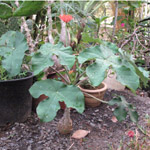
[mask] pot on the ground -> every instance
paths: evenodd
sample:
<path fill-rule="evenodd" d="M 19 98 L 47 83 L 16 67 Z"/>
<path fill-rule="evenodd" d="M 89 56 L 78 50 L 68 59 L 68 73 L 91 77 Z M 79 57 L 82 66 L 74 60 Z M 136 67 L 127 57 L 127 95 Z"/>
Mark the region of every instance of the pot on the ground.
<path fill-rule="evenodd" d="M 96 107 L 100 105 L 102 103 L 100 101 L 96 100 L 90 96 L 86 94 L 89 94 L 93 96 L 102 100 L 103 100 L 105 92 L 106 92 L 107 88 L 107 87 L 106 83 L 102 82 L 96 89 L 86 89 L 82 86 L 83 87 L 79 86 L 80 89 L 83 93 L 85 98 L 85 102 L 86 106 L 92 107 Z"/>
<path fill-rule="evenodd" d="M 29 92 L 29 89 L 33 83 L 33 74 L 30 72 L 29 71 L 27 77 L 25 77 L 20 79 L 16 79 L 5 81 L 0 81 L 0 126 L 3 126 L 10 123 L 19 122 L 24 122 L 28 117 L 31 113 L 32 105 L 32 97 Z"/>

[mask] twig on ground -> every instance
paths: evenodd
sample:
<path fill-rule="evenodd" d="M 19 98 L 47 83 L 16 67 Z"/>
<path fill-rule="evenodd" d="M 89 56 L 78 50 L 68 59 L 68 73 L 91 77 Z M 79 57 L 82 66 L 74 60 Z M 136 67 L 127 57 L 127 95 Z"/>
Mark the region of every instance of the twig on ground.
<path fill-rule="evenodd" d="M 70 150 L 74 144 L 74 141 L 69 148 L 66 150 Z"/>

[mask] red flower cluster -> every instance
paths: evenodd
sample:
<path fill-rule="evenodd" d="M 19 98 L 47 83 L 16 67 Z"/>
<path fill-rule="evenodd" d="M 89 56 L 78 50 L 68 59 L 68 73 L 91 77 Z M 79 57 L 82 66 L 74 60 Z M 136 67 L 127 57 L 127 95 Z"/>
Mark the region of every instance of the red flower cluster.
<path fill-rule="evenodd" d="M 71 21 L 73 18 L 71 15 L 60 15 L 59 18 L 63 21 L 67 23 Z"/>
<path fill-rule="evenodd" d="M 134 137 L 134 133 L 131 129 L 129 132 L 128 130 L 128 136 L 130 137 Z"/>

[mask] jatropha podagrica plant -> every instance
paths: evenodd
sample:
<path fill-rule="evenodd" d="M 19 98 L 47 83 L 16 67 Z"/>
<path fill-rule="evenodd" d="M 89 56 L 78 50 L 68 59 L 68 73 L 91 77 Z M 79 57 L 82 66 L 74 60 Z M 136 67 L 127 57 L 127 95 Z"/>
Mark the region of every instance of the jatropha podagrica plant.
<path fill-rule="evenodd" d="M 81 52 L 80 51 L 79 56 L 72 55 L 74 54 L 70 46 L 64 47 L 62 43 L 60 43 L 53 45 L 49 43 L 42 45 L 38 51 L 33 55 L 32 60 L 32 64 L 35 75 L 37 75 L 43 71 L 46 67 L 52 67 L 54 63 L 51 57 L 54 55 L 56 55 L 60 61 L 60 63 L 65 69 L 65 73 L 67 77 L 64 81 L 65 83 L 58 81 L 50 79 L 45 80 L 36 82 L 31 88 L 30 91 L 33 97 L 37 98 L 44 93 L 48 98 L 48 99 L 40 103 L 37 109 L 37 113 L 42 120 L 47 122 L 53 120 L 56 115 L 56 113 L 60 108 L 59 101 L 64 101 L 67 107 L 71 107 L 75 109 L 81 114 L 84 110 L 84 96 L 80 90 L 77 86 L 80 81 L 80 83 L 86 78 L 86 76 L 92 86 L 96 86 L 100 85 L 105 78 L 108 70 L 110 68 L 116 73 L 118 81 L 129 88 L 134 94 L 140 83 L 140 79 L 146 86 L 148 79 L 143 73 L 135 64 L 131 56 L 126 53 L 122 50 L 118 48 L 113 44 L 104 42 L 103 44 L 94 46 L 87 48 Z M 128 107 L 133 111 L 133 107 L 129 104 L 127 104 L 123 98 L 119 98 L 119 100 L 115 100 L 109 105 L 118 104 L 118 110 L 123 111 Z M 73 65 L 76 65 L 76 70 L 73 77 L 69 73 L 72 69 Z M 86 62 L 93 59 L 92 63 L 86 63 Z M 62 79 L 65 77 L 59 74 Z M 82 65 L 85 63 L 87 65 Z M 121 109 L 119 109 L 121 105 Z"/>

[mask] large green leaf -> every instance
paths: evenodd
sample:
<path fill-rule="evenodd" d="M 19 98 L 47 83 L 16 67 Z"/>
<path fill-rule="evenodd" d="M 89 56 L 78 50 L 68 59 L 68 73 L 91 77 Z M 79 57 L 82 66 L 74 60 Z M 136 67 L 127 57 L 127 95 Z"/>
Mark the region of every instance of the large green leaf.
<path fill-rule="evenodd" d="M 122 121 L 125 120 L 125 119 L 127 115 L 127 113 L 124 107 L 121 105 L 121 106 L 116 108 L 114 112 L 114 114 L 116 117 L 118 121 Z"/>
<path fill-rule="evenodd" d="M 38 74 L 46 68 L 50 66 L 53 66 L 54 63 L 52 59 L 51 60 L 51 55 L 50 55 L 47 53 L 48 54 L 44 53 L 37 52 L 39 53 L 35 53 L 34 56 L 33 55 L 31 62 L 32 60 L 32 68 L 34 71 L 34 75 L 37 75 Z"/>
<path fill-rule="evenodd" d="M 132 56 L 125 52 L 120 49 L 119 50 L 120 54 L 119 52 L 121 59 L 123 59 L 126 64 L 128 64 L 126 62 L 130 63 L 131 66 L 132 64 L 132 68 L 133 66 L 136 73 L 139 77 L 142 82 L 143 82 L 145 87 L 146 87 L 148 82 L 149 78 L 146 76 L 144 71 L 137 67 L 133 60 Z"/>
<path fill-rule="evenodd" d="M 92 64 L 87 67 L 86 71 L 87 75 L 89 78 L 91 82 L 94 86 L 98 86 L 104 79 L 106 76 L 106 72 L 108 68 L 109 70 L 109 66 L 116 66 L 120 65 L 120 61 L 119 57 L 114 54 L 114 50 L 110 49 L 104 45 L 99 45 L 101 46 L 97 46 L 85 49 L 84 51 L 80 53 L 79 58 L 78 56 L 79 63 L 84 63 L 85 61 L 92 60 L 96 60 L 95 63 Z"/>
<path fill-rule="evenodd" d="M 59 44 L 54 45 L 50 43 L 45 43 L 47 44 L 42 45 L 40 49 L 33 55 L 32 61 L 34 73 L 36 75 L 45 69 L 46 67 L 51 66 L 54 64 L 51 58 L 52 58 L 53 55 L 59 56 L 58 57 L 60 61 L 60 64 L 63 65 L 67 66 L 70 70 L 74 64 L 75 60 L 75 56 L 73 54 L 72 56 L 73 52 L 71 48 L 72 47 L 64 47 L 62 43 L 57 43 Z"/>
<path fill-rule="evenodd" d="M 98 84 L 101 83 L 105 78 L 107 74 L 106 73 L 107 68 L 108 70 L 109 65 L 100 61 L 101 62 L 97 61 L 91 65 L 88 67 L 87 66 L 86 72 L 88 77 L 90 78 L 92 85 L 96 86 L 100 85 Z"/>
<path fill-rule="evenodd" d="M 125 119 L 127 115 L 127 113 L 129 114 L 131 121 L 136 122 L 138 121 L 138 114 L 135 109 L 132 105 L 133 104 L 128 103 L 126 100 L 123 96 L 118 96 L 114 98 L 107 103 L 110 105 L 115 105 L 119 106 L 115 109 L 114 114 L 118 120 L 118 121 L 122 121 L 125 120 Z"/>
<path fill-rule="evenodd" d="M 102 55 L 100 54 L 102 53 L 100 48 L 99 50 L 99 46 L 96 46 L 94 47 L 87 48 L 80 53 L 78 57 L 79 63 L 81 63 L 81 64 L 85 62 L 86 61 L 97 58 Z"/>
<path fill-rule="evenodd" d="M 48 98 L 40 103 L 37 108 L 37 113 L 41 120 L 45 122 L 47 122 L 53 120 L 56 115 L 57 111 L 60 109 L 59 102 L 60 101 L 64 101 L 67 106 L 67 107 L 71 107 L 76 109 L 79 113 L 82 113 L 84 110 L 84 96 L 83 94 L 78 87 L 71 85 L 66 85 L 63 83 L 62 82 L 50 79 L 46 79 L 48 80 L 44 80 L 36 82 L 29 90 L 31 94 L 34 98 L 38 98 L 39 96 L 43 94 L 47 96 L 48 96 Z"/>
<path fill-rule="evenodd" d="M 7 19 L 12 16 L 12 6 L 11 8 L 8 4 L 4 3 L 1 3 L 0 1 L 0 18 L 5 19 Z"/>
<path fill-rule="evenodd" d="M 139 78 L 137 74 L 132 70 L 131 69 L 126 67 L 127 66 L 123 66 L 119 67 L 116 67 L 114 68 L 117 74 L 117 80 L 123 84 L 124 85 L 128 87 L 134 92 L 135 92 L 135 91 L 139 86 Z"/>
<path fill-rule="evenodd" d="M 15 76 L 20 73 L 21 69 L 22 62 L 25 54 L 25 51 L 29 49 L 28 48 L 26 40 L 23 34 L 17 31 L 8 31 L 7 33 L 3 35 L 0 39 L 0 55 L 4 57 L 3 61 L 2 59 L 2 64 L 3 68 L 7 70 L 10 77 Z"/>
<path fill-rule="evenodd" d="M 137 121 L 138 123 L 138 114 L 135 110 L 129 109 L 129 114 L 131 121 L 136 123 Z"/>
<path fill-rule="evenodd" d="M 117 45 L 113 43 L 109 42 L 103 41 L 103 44 L 110 49 L 111 49 L 114 54 L 118 53 L 119 52 L 118 49 Z"/>
<path fill-rule="evenodd" d="M 29 16 L 35 14 L 40 10 L 42 9 L 45 4 L 45 1 L 26 1 L 28 0 L 25 1 L 17 8 L 13 14 L 15 16 Z"/>
<path fill-rule="evenodd" d="M 132 58 L 132 55 L 125 53 L 120 49 L 117 48 L 115 44 L 107 42 L 103 42 L 103 44 L 99 46 L 98 45 L 93 47 L 88 48 L 82 51 L 79 56 L 78 59 L 81 64 L 87 61 L 93 60 L 91 61 L 95 62 L 93 63 L 86 68 L 86 72 L 91 82 L 94 86 L 98 86 L 106 76 L 106 73 L 109 68 L 113 69 L 114 72 L 116 72 L 117 78 L 118 81 L 129 88 L 134 92 L 139 86 L 139 79 L 141 79 L 144 83 L 146 85 L 148 81 L 148 79 L 143 73 L 135 64 Z"/>

